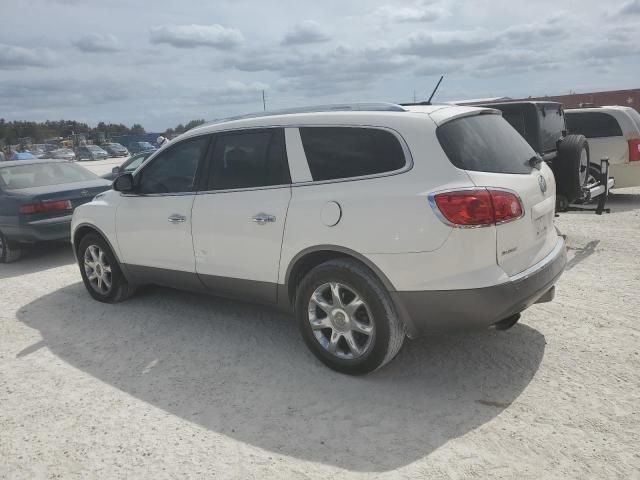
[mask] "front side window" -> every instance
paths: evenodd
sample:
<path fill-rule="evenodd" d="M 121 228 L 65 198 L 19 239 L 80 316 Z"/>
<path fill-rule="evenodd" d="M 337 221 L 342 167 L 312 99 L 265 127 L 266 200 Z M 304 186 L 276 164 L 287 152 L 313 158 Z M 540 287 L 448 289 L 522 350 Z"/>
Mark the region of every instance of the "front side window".
<path fill-rule="evenodd" d="M 304 127 L 299 129 L 304 149 L 313 181 L 344 179 L 396 171 L 406 166 L 406 161 L 402 147 L 398 139 L 390 132 L 383 130 L 371 128 L 351 127 Z"/>
<path fill-rule="evenodd" d="M 612 116 L 606 113 L 596 112 L 566 112 L 566 119 L 567 127 L 570 133 L 583 135 L 587 138 L 598 138 L 618 136 L 624 135 L 617 120 Z"/>
<path fill-rule="evenodd" d="M 221 134 L 216 139 L 211 169 L 209 173 L 208 190 L 220 190 L 244 188 L 252 188 L 290 184 L 291 181 L 286 154 L 283 129 L 275 129 L 254 130 Z"/>
<path fill-rule="evenodd" d="M 157 194 L 190 192 L 194 190 L 194 183 L 197 166 L 208 145 L 209 137 L 203 136 L 176 144 L 160 154 L 147 166 L 143 170 L 137 178 L 138 192 L 142 194 Z"/>

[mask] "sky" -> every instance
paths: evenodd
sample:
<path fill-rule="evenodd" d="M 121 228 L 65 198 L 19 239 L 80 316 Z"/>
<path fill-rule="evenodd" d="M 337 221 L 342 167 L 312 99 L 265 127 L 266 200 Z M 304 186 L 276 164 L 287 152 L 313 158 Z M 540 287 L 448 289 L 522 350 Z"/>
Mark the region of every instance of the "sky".
<path fill-rule="evenodd" d="M 398 102 L 426 99 L 442 73 L 446 76 L 435 100 L 444 101 L 501 96 L 524 97 L 640 87 L 640 0 L 552 0 L 418 0 L 412 1 L 366 0 L 260 0 L 0 0 L 0 117 L 9 120 L 73 119 L 94 125 L 100 121 L 142 125 L 148 130 L 160 131 L 199 117 L 208 120 L 263 110 L 262 93 L 263 89 L 268 109 L 332 103 L 374 101 Z"/>

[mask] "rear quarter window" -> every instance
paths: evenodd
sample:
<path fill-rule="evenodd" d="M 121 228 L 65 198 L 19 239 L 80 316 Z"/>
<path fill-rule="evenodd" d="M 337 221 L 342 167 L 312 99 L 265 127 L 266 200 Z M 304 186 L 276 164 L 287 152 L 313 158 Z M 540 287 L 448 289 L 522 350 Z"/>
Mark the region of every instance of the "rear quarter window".
<path fill-rule="evenodd" d="M 453 165 L 464 170 L 495 173 L 520 174 L 529 174 L 533 168 L 529 165 L 529 160 L 536 155 L 534 151 L 524 139 L 501 115 L 491 114 L 484 114 L 455 119 L 438 127 L 437 136 L 442 148 Z"/>
<path fill-rule="evenodd" d="M 598 138 L 619 136 L 623 135 L 622 130 L 618 122 L 613 116 L 606 113 L 598 112 L 566 112 L 566 119 L 567 127 L 570 133 L 583 135 L 588 138 Z"/>
<path fill-rule="evenodd" d="M 388 131 L 374 128 L 348 127 L 304 127 L 299 129 L 303 145 L 313 180 L 317 181 L 352 178 L 396 171 L 405 167 L 406 161 L 403 149 L 398 139 L 395 135 Z"/>

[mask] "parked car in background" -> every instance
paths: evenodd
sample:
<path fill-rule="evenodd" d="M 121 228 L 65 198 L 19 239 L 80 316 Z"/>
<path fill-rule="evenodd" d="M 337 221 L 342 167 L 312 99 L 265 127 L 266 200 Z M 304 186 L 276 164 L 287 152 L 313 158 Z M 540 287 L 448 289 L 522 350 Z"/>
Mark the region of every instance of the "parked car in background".
<path fill-rule="evenodd" d="M 552 301 L 555 285 L 566 264 L 565 244 L 554 228 L 555 182 L 551 169 L 543 162 L 530 162 L 537 154 L 496 110 L 454 106 L 410 106 L 371 104 L 311 108 L 265 114 L 194 128 L 171 142 L 137 170 L 117 177 L 111 190 L 73 212 L 72 240 L 83 281 L 91 297 L 102 302 L 119 302 L 131 295 L 137 285 L 158 284 L 280 306 L 296 315 L 303 338 L 313 353 L 329 367 L 348 374 L 363 374 L 381 367 L 397 354 L 406 336 L 413 338 L 431 331 L 478 328 L 510 329 L 531 304 Z"/>
<path fill-rule="evenodd" d="M 599 160 L 604 157 L 608 157 L 610 162 L 610 171 L 615 180 L 615 187 L 620 188 L 640 186 L 640 114 L 633 108 L 622 106 L 604 106 L 566 110 L 566 123 L 570 132 L 583 135 L 588 139 L 591 152 L 592 159 Z"/>
<path fill-rule="evenodd" d="M 29 149 L 29 151 L 34 157 L 39 158 L 46 158 L 48 157 L 48 153 L 44 145 L 31 145 Z"/>
<path fill-rule="evenodd" d="M 138 142 L 132 142 L 128 145 L 128 149 L 131 154 L 134 154 L 146 151 L 152 150 L 156 150 L 157 148 L 152 144 L 148 142 L 142 141 Z"/>
<path fill-rule="evenodd" d="M 69 238 L 71 215 L 76 206 L 89 202 L 95 195 L 110 188 L 110 182 L 100 178 L 79 165 L 62 160 L 36 160 L 1 162 L 0 167 L 0 263 L 15 261 L 20 257 L 22 244 L 54 240 L 65 240 Z"/>
<path fill-rule="evenodd" d="M 75 153 L 72 149 L 64 148 L 60 148 L 62 149 L 57 149 L 50 152 L 50 158 L 56 159 L 60 159 L 72 161 L 76 159 Z"/>
<path fill-rule="evenodd" d="M 554 172 L 557 191 L 557 211 L 580 208 L 585 209 L 587 207 L 571 207 L 570 204 L 584 204 L 598 198 L 598 208 L 592 209 L 599 213 L 603 212 L 609 188 L 613 186 L 613 179 L 609 177 L 610 172 L 601 172 L 600 162 L 590 149 L 590 143 L 585 136 L 578 134 L 568 134 L 563 105 L 557 102 L 541 101 L 513 101 L 477 105 L 500 110 L 503 116 L 523 137 L 536 152 L 536 156 L 531 159 L 532 163 L 545 161 Z"/>
<path fill-rule="evenodd" d="M 80 161 L 83 160 L 97 160 L 109 158 L 109 154 L 101 148 L 95 145 L 87 145 L 83 146 L 77 147 L 75 151 L 76 159 Z"/>
<path fill-rule="evenodd" d="M 29 152 L 24 151 L 26 152 L 14 152 L 10 159 L 8 160 L 13 161 L 15 161 L 32 160 L 37 158 L 31 153 Z"/>
<path fill-rule="evenodd" d="M 100 146 L 112 157 L 125 157 L 129 155 L 129 151 L 125 147 L 118 143 L 107 143 Z"/>
<path fill-rule="evenodd" d="M 102 175 L 102 178 L 109 180 L 113 180 L 123 173 L 130 173 L 136 170 L 155 150 L 149 150 L 151 151 L 142 152 L 138 154 L 132 156 L 121 165 L 119 166 L 113 167 L 112 172 Z"/>

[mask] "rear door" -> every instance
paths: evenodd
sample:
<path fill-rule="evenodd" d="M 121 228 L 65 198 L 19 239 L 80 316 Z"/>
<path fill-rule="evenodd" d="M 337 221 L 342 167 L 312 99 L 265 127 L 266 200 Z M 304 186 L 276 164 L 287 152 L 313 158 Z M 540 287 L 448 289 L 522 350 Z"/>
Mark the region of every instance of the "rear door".
<path fill-rule="evenodd" d="M 438 127 L 437 134 L 445 153 L 456 167 L 464 169 L 476 186 L 503 189 L 516 193 L 520 198 L 523 209 L 523 217 L 496 226 L 497 263 L 510 275 L 515 275 L 536 264 L 552 251 L 557 242 L 557 235 L 553 226 L 555 207 L 555 182 L 552 171 L 543 161 L 537 169 L 529 165 L 529 160 L 537 155 L 524 139 L 498 114 L 478 114 L 452 120 Z"/>
<path fill-rule="evenodd" d="M 288 206 L 291 196 L 290 175 L 287 160 L 283 128 L 245 130 L 218 134 L 214 139 L 213 154 L 210 158 L 206 184 L 196 197 L 193 206 L 193 243 L 198 276 L 209 290 L 229 296 L 266 302 L 276 302 L 278 274 L 282 241 Z"/>

